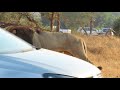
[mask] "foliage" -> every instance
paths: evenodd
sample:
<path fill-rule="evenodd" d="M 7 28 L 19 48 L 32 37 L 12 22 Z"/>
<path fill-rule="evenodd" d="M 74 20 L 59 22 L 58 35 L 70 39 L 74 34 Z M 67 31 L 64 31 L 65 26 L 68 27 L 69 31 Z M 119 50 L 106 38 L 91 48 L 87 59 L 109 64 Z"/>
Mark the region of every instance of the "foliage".
<path fill-rule="evenodd" d="M 115 34 L 115 35 L 120 36 L 120 17 L 118 18 L 114 21 L 113 27 L 113 31 L 114 29 L 116 33 Z"/>
<path fill-rule="evenodd" d="M 63 16 L 62 20 L 64 20 L 64 21 L 67 25 L 69 27 L 73 28 L 77 30 L 79 27 L 80 26 L 89 26 L 90 17 L 92 16 L 93 18 L 93 22 L 94 20 L 93 24 L 96 29 L 96 27 L 99 28 L 108 27 L 112 27 L 113 23 L 116 18 L 116 17 L 120 16 L 120 13 L 118 12 L 63 12 Z"/>
<path fill-rule="evenodd" d="M 62 26 L 69 28 L 76 31 L 79 27 L 90 26 L 90 19 L 92 18 L 94 22 L 93 23 L 94 26 L 93 27 L 100 29 L 104 27 L 110 27 L 112 28 L 114 22 L 117 17 L 119 17 L 120 13 L 118 12 L 54 12 L 53 23 L 54 23 L 53 26 L 57 26 L 58 20 L 57 22 L 58 18 L 58 14 L 60 14 L 60 21 L 62 22 L 61 25 Z M 51 26 L 51 17 L 53 12 L 0 12 L 0 22 L 13 23 L 21 25 L 24 25 L 32 27 L 42 27 L 46 28 L 50 30 Z M 47 24 L 42 24 L 45 23 Z"/>
<path fill-rule="evenodd" d="M 20 25 L 24 25 L 32 27 L 39 27 L 43 24 L 39 21 L 41 20 L 41 16 L 40 12 L 0 12 L 0 22 L 12 23 Z"/>
<path fill-rule="evenodd" d="M 111 27 L 112 28 L 113 23 L 116 17 L 112 12 L 97 12 L 96 15 L 97 16 L 94 24 L 95 26 L 96 27 L 100 27 L 98 28 L 105 27 Z"/>

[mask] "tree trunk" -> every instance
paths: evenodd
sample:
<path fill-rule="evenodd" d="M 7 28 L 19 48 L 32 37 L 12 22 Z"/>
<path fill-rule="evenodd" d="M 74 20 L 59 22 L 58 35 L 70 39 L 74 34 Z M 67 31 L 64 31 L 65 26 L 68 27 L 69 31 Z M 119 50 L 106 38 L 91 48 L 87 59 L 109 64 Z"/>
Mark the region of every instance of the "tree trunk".
<path fill-rule="evenodd" d="M 91 17 L 90 24 L 90 36 L 92 34 L 92 30 L 93 26 L 92 27 L 93 22 Z"/>
<path fill-rule="evenodd" d="M 84 31 L 87 36 L 88 34 L 84 28 L 83 26 L 82 28 Z"/>
<path fill-rule="evenodd" d="M 55 31 L 59 32 L 60 28 L 60 14 L 58 12 L 57 17 L 57 30 Z"/>
<path fill-rule="evenodd" d="M 52 31 L 53 31 L 54 19 L 54 12 L 52 12 L 51 21 L 51 26 L 50 24 L 51 30 Z"/>

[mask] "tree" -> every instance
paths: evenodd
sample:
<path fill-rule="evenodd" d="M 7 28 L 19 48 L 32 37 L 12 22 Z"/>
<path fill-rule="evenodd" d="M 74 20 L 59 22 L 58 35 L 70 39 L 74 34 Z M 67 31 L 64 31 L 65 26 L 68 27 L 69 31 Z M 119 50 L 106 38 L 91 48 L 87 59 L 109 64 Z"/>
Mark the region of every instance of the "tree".
<path fill-rule="evenodd" d="M 18 12 L 22 15 L 20 16 L 25 16 L 29 21 L 34 23 L 38 29 L 39 28 L 41 27 L 40 18 L 41 20 L 40 13 L 38 12 Z"/>
<path fill-rule="evenodd" d="M 120 36 L 120 17 L 118 18 L 114 21 L 113 28 L 114 32 L 115 30 L 115 35 Z"/>
<path fill-rule="evenodd" d="M 61 19 L 67 22 L 67 26 L 71 28 L 78 29 L 80 27 L 82 27 L 86 34 L 88 33 L 84 30 L 84 27 L 88 26 L 87 27 L 93 26 L 93 21 L 95 20 L 93 20 L 95 17 L 95 13 L 93 12 L 63 12 L 63 19 Z"/>
<path fill-rule="evenodd" d="M 41 14 L 50 21 L 45 21 L 50 24 L 45 26 L 51 26 L 50 30 L 51 29 L 53 32 L 53 27 L 51 27 L 57 23 L 55 22 L 59 23 L 61 23 L 56 20 L 58 19 L 57 16 L 58 14 L 56 13 L 61 13 L 59 14 L 60 20 L 60 21 L 64 23 L 66 27 L 73 29 L 71 30 L 76 30 L 80 27 L 91 27 L 90 29 L 92 30 L 93 27 L 97 28 L 96 27 L 100 29 L 100 28 L 107 27 L 111 27 L 115 19 L 116 16 L 117 18 L 120 14 L 120 13 L 116 13 L 118 14 L 111 12 L 54 12 L 54 15 L 52 14 L 53 12 L 42 12 Z M 52 25 L 49 23 L 53 22 L 54 24 Z M 53 19 L 54 17 L 54 22 L 52 21 Z M 56 29 L 57 31 L 59 30 L 57 29 Z M 93 31 L 89 32 L 92 33 L 92 32 Z M 57 26 L 59 25 L 58 23 Z M 53 17 L 51 16 L 53 15 Z M 51 18 L 52 17 L 52 20 Z"/>
<path fill-rule="evenodd" d="M 89 14 L 90 18 L 90 34 L 92 34 L 93 26 L 94 17 L 94 15 L 95 17 L 94 12 L 92 12 Z"/>
<path fill-rule="evenodd" d="M 58 11 L 57 16 L 57 20 L 56 18 L 57 22 L 57 30 L 55 31 L 59 32 L 60 28 L 60 13 Z"/>
<path fill-rule="evenodd" d="M 42 16 L 48 19 L 50 22 L 50 30 L 53 31 L 53 27 L 55 24 L 55 20 L 57 22 L 57 26 L 56 31 L 59 31 L 60 27 L 60 17 L 61 13 L 59 12 L 42 12 Z M 45 22 L 48 23 L 49 23 L 49 22 Z"/>
<path fill-rule="evenodd" d="M 50 30 L 53 31 L 54 21 L 55 16 L 55 12 L 44 12 L 43 11 L 42 16 L 46 18 L 50 21 Z M 47 21 L 46 23 L 48 23 Z"/>
<path fill-rule="evenodd" d="M 96 14 L 95 27 L 101 28 L 106 27 L 111 27 L 112 26 L 114 21 L 116 17 L 119 17 L 117 15 L 112 12 L 97 12 Z"/>
<path fill-rule="evenodd" d="M 62 16 L 63 18 L 62 19 L 66 24 L 67 26 L 76 30 L 80 27 L 85 27 L 85 26 L 89 27 L 90 25 L 90 17 L 93 16 L 93 24 L 94 26 L 93 27 L 97 28 L 101 29 L 99 28 L 107 27 L 111 27 L 112 26 L 114 21 L 116 17 L 120 16 L 120 13 L 118 12 L 63 12 Z M 95 22 L 94 20 L 95 18 Z"/>
<path fill-rule="evenodd" d="M 41 25 L 41 13 L 39 12 L 0 12 L 0 22 L 11 23 L 12 24 L 23 25 L 31 27 L 39 27 L 40 29 Z"/>
<path fill-rule="evenodd" d="M 51 22 L 51 26 L 50 24 L 51 28 L 51 31 L 53 31 L 54 21 L 55 12 L 53 12 L 52 11 L 50 20 Z"/>

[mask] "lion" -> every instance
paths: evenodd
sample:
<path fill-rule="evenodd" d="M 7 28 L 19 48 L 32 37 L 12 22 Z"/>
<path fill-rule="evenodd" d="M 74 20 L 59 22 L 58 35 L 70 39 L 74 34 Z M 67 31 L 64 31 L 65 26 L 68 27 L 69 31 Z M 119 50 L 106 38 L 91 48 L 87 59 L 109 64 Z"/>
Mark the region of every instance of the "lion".
<path fill-rule="evenodd" d="M 84 60 L 90 62 L 90 60 L 88 58 L 87 54 L 87 50 L 85 41 L 81 38 L 78 38 L 71 34 L 67 33 L 56 32 L 40 31 L 36 29 L 37 30 L 32 30 L 31 28 L 23 26 L 11 26 L 8 28 L 6 28 L 8 31 L 12 33 L 26 41 L 34 46 L 38 49 L 43 48 L 56 51 L 59 52 L 63 52 L 73 56 Z"/>
<path fill-rule="evenodd" d="M 37 47 L 38 48 L 44 48 L 56 51 L 61 52 L 69 53 L 71 55 L 84 60 L 88 61 L 87 52 L 86 44 L 84 40 L 83 39 L 79 39 L 77 38 L 73 35 L 67 33 L 53 32 L 49 32 L 43 31 L 39 34 L 35 32 L 33 36 L 33 45 Z"/>

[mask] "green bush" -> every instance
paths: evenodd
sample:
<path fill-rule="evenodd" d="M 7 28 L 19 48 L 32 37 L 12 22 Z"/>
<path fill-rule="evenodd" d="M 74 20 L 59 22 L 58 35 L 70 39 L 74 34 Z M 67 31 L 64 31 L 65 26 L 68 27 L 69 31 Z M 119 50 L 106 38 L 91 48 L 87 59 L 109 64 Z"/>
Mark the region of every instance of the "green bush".
<path fill-rule="evenodd" d="M 115 31 L 115 35 L 120 36 L 120 17 L 116 19 L 113 24 L 113 30 Z"/>

